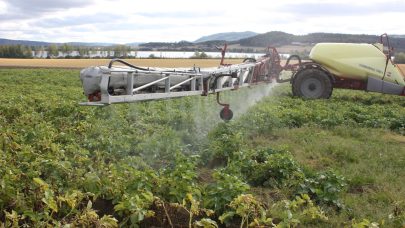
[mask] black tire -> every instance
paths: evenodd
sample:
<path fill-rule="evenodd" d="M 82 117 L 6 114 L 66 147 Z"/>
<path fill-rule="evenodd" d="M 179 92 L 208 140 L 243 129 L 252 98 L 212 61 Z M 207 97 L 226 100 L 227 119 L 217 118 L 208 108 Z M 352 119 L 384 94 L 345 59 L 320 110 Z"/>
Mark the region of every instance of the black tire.
<path fill-rule="evenodd" d="M 220 118 L 225 121 L 228 121 L 232 119 L 233 117 L 233 113 L 231 109 L 227 108 L 223 108 L 220 112 Z"/>
<path fill-rule="evenodd" d="M 292 83 L 292 92 L 294 96 L 296 96 L 308 99 L 327 99 L 331 96 L 333 88 L 332 82 L 330 78 L 324 71 L 317 69 L 303 69 L 296 74 Z"/>
<path fill-rule="evenodd" d="M 245 58 L 243 61 L 243 63 L 255 63 L 256 61 L 256 59 L 252 58 Z"/>

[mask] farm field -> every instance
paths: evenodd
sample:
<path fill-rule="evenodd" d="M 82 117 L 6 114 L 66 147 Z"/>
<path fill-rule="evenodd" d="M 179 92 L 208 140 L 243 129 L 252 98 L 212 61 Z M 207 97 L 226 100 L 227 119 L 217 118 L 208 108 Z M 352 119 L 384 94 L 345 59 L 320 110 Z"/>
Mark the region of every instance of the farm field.
<path fill-rule="evenodd" d="M 4 67 L 47 68 L 76 68 L 80 69 L 91 66 L 106 65 L 110 62 L 110 59 L 14 59 L 0 58 L 0 67 Z M 220 59 L 126 59 L 125 61 L 139 66 L 162 67 L 191 67 L 195 65 L 199 67 L 214 67 L 219 65 Z M 242 59 L 227 59 L 225 63 L 231 63 L 233 64 L 242 62 Z"/>
<path fill-rule="evenodd" d="M 108 65 L 110 59 L 24 59 L 4 58 L 0 58 L 0 67 L 5 68 L 9 67 L 14 68 L 74 68 L 81 69 L 89 66 Z M 193 67 L 194 65 L 200 67 L 214 67 L 219 65 L 220 59 L 126 59 L 126 61 L 132 64 L 140 66 L 161 67 Z M 227 63 L 234 64 L 241 63 L 244 59 L 226 59 L 225 62 Z M 398 64 L 403 73 L 405 71 L 405 64 Z M 281 62 L 284 64 L 285 60 Z"/>
<path fill-rule="evenodd" d="M 0 68 L 0 75 L 0 182 L 0 227 L 58 227 L 66 225 L 84 227 L 245 227 L 249 224 L 255 227 L 403 227 L 405 223 L 405 97 L 336 89 L 329 100 L 305 100 L 292 97 L 289 84 L 227 92 L 222 99 L 229 100 L 235 112 L 234 120 L 224 123 L 219 119 L 215 96 L 186 98 L 97 107 L 79 107 L 77 102 L 84 101 L 78 69 L 18 69 Z"/>
<path fill-rule="evenodd" d="M 405 73 L 405 64 L 400 64 L 398 65 L 401 70 L 401 71 Z"/>

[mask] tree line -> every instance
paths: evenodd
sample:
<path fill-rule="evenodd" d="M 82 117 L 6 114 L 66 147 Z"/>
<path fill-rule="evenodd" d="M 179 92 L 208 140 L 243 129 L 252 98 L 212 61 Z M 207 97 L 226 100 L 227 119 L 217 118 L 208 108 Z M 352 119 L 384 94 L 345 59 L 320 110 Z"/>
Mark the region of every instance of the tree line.
<path fill-rule="evenodd" d="M 74 57 L 79 58 L 83 58 L 90 57 L 92 53 L 99 51 L 103 52 L 107 52 L 109 57 L 130 57 L 130 52 L 136 50 L 130 46 L 124 45 L 118 45 L 102 47 L 80 46 L 75 46 L 67 44 L 59 45 L 53 45 L 55 44 L 47 46 L 38 46 L 16 45 L 0 45 L 0 58 L 34 58 L 37 53 L 47 52 L 47 58 L 70 58 Z M 73 52 L 75 52 L 79 55 L 72 56 Z M 60 55 L 61 52 L 64 55 Z"/>
<path fill-rule="evenodd" d="M 0 58 L 32 58 L 32 48 L 28 46 L 20 45 L 3 45 L 5 46 L 0 46 Z"/>
<path fill-rule="evenodd" d="M 395 63 L 400 64 L 405 64 L 405 54 L 404 52 L 400 52 L 400 53 L 395 54 L 395 58 L 394 59 Z"/>
<path fill-rule="evenodd" d="M 61 45 L 38 46 L 16 45 L 0 45 L 0 58 L 34 58 L 33 53 L 47 51 L 47 58 L 89 58 L 91 53 L 98 51 L 112 53 L 107 57 L 118 57 L 122 58 L 137 57 L 135 56 L 131 56 L 128 54 L 132 51 L 137 51 L 133 47 L 125 45 L 118 45 L 101 47 L 81 46 L 75 46 L 67 44 Z M 401 64 L 405 64 L 405 52 L 397 52 L 394 59 L 396 63 Z M 292 53 L 298 55 L 303 59 L 308 59 L 309 51 L 306 50 L 301 52 L 296 51 Z M 210 58 L 203 52 L 197 52 L 190 58 Z M 73 56 L 69 55 L 74 51 L 77 51 L 79 55 L 77 56 Z M 63 56 L 59 56 L 59 52 L 67 54 Z M 154 56 L 150 56 L 150 58 L 157 58 Z"/>

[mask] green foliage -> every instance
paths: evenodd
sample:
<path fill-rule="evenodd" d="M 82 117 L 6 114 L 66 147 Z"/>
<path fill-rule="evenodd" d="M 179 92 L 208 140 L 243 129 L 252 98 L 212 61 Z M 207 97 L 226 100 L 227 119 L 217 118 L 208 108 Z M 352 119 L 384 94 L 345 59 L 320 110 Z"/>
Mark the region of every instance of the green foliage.
<path fill-rule="evenodd" d="M 42 69 L 0 69 L 2 95 L 0 99 L 0 208 L 0 226 L 13 227 L 96 227 L 139 226 L 165 213 L 167 218 L 178 209 L 189 216 L 187 224 L 203 227 L 216 227 L 217 218 L 224 213 L 233 211 L 233 223 L 255 226 L 290 225 L 339 226 L 352 222 L 342 211 L 352 215 L 350 211 L 333 209 L 347 203 L 354 208 L 353 216 L 377 221 L 385 217 L 387 225 L 400 226 L 404 224 L 403 205 L 394 206 L 392 202 L 398 196 L 384 189 L 395 189 L 401 193 L 401 185 L 391 173 L 403 174 L 402 136 L 404 127 L 404 100 L 400 97 L 361 93 L 343 90 L 336 91 L 330 100 L 303 100 L 295 98 L 281 88 L 277 98 L 273 96 L 265 99 L 238 119 L 217 125 L 217 112 L 210 105 L 216 103 L 213 97 L 189 98 L 96 108 L 78 106 L 77 102 L 84 99 L 78 78 L 78 71 Z M 341 220 L 326 222 L 317 204 L 321 205 Z M 358 178 L 351 179 L 347 195 L 344 177 L 335 173 L 349 174 L 355 171 Z M 155 207 L 158 200 L 167 207 L 164 213 Z M 387 173 L 385 183 L 375 172 Z M 311 201 L 303 196 L 293 198 L 301 193 L 311 196 Z M 199 167 L 215 164 L 217 169 Z M 246 95 L 243 91 L 231 93 Z M 379 216 L 372 215 L 378 209 Z"/>
<path fill-rule="evenodd" d="M 296 227 L 300 224 L 304 224 L 316 221 L 327 221 L 328 217 L 326 216 L 324 211 L 319 207 L 315 205 L 308 195 L 304 194 L 303 195 L 297 196 L 292 201 L 288 200 L 275 204 L 270 210 L 274 218 L 279 218 L 277 219 L 281 221 L 275 227 Z"/>
<path fill-rule="evenodd" d="M 393 225 L 393 226 L 397 227 L 401 227 L 405 226 L 405 204 L 402 200 L 401 202 L 396 202 L 392 211 L 393 212 L 388 215 L 388 220 L 387 224 Z"/>
<path fill-rule="evenodd" d="M 357 222 L 354 220 L 352 220 L 352 222 L 350 226 L 347 227 L 356 228 L 378 228 L 380 227 L 378 223 L 376 222 L 372 222 L 367 219 L 363 219 L 361 222 Z"/>
<path fill-rule="evenodd" d="M 115 204 L 114 209 L 121 217 L 125 217 L 120 224 L 121 226 L 126 225 L 137 227 L 137 224 L 145 218 L 153 216 L 154 212 L 148 209 L 152 204 L 154 200 L 153 194 L 149 192 L 145 192 L 140 194 L 130 195 L 124 194 L 121 201 L 116 205 Z"/>
<path fill-rule="evenodd" d="M 405 64 L 405 53 L 403 52 L 398 52 L 400 53 L 396 53 L 395 56 L 394 60 L 396 64 Z"/>
<path fill-rule="evenodd" d="M 223 223 L 228 223 L 230 219 L 231 219 L 236 215 L 240 216 L 241 218 L 241 222 L 240 227 L 243 227 L 246 223 L 246 227 L 248 227 L 250 223 L 248 222 L 261 217 L 262 214 L 264 210 L 260 203 L 255 198 L 253 195 L 249 194 L 242 194 L 233 199 L 229 205 L 230 210 L 226 212 L 219 217 L 219 220 Z"/>
<path fill-rule="evenodd" d="M 210 228 L 218 228 L 217 222 L 213 220 L 206 218 L 204 218 L 200 220 L 195 222 L 195 226 L 197 227 Z"/>
<path fill-rule="evenodd" d="M 391 121 L 390 126 L 389 125 L 390 130 L 395 131 L 402 135 L 405 135 L 405 116 L 401 116 L 403 117 L 400 117 Z"/>
<path fill-rule="evenodd" d="M 126 107 L 108 108 L 101 110 L 76 106 L 78 101 L 82 99 L 80 83 L 77 79 L 78 71 L 48 70 L 0 70 L 1 82 L 0 86 L 7 95 L 0 98 L 0 176 L 0 219 L 5 216 L 4 211 L 11 213 L 12 209 L 29 224 L 40 226 L 47 224 L 66 224 L 74 220 L 80 223 L 83 213 L 95 218 L 92 211 L 83 212 L 83 204 L 90 200 L 96 202 L 100 200 L 111 202 L 109 213 L 120 214 L 120 223 L 135 224 L 147 213 L 152 201 L 147 196 L 162 193 L 166 183 L 179 187 L 174 191 L 181 195 L 180 201 L 190 187 L 198 185 L 194 178 L 184 180 L 181 178 L 195 174 L 195 160 L 190 167 L 185 160 L 178 159 L 179 163 L 174 169 L 166 168 L 174 173 L 156 171 L 136 155 L 148 155 L 147 163 L 158 166 L 169 166 L 174 159 L 175 152 L 181 150 L 181 135 L 169 129 L 177 116 L 173 111 L 171 116 L 164 115 L 164 103 L 157 102 L 153 114 L 146 105 L 140 105 L 137 112 L 147 112 L 140 115 L 142 119 L 133 119 L 133 110 Z M 154 132 L 159 129 L 168 133 L 160 135 Z M 176 180 L 182 180 L 184 185 L 176 185 Z M 97 220 L 110 221 L 108 216 Z"/>
<path fill-rule="evenodd" d="M 204 203 L 204 207 L 211 209 L 219 213 L 222 213 L 227 205 L 237 196 L 249 190 L 249 185 L 243 181 L 237 176 L 227 173 L 222 170 L 218 170 L 213 173 L 214 182 L 208 185 L 205 190 L 203 195 Z"/>
<path fill-rule="evenodd" d="M 272 205 L 270 209 L 266 210 L 258 200 L 253 195 L 247 194 L 242 194 L 235 198 L 229 205 L 229 210 L 220 216 L 219 219 L 222 223 L 229 224 L 236 215 L 240 217 L 241 219 L 240 227 L 263 227 L 297 227 L 300 225 L 311 224 L 322 222 L 326 222 L 328 218 L 323 210 L 319 207 L 315 205 L 308 195 L 304 194 L 296 197 L 292 200 L 284 200 Z"/>
<path fill-rule="evenodd" d="M 276 99 L 272 97 L 264 98 L 256 108 L 242 117 L 241 123 L 236 125 L 253 133 L 266 134 L 271 134 L 273 129 L 286 127 L 291 128 L 298 128 L 308 126 L 314 126 L 326 129 L 334 128 L 338 126 L 376 128 L 385 128 L 403 134 L 405 110 L 405 100 L 398 96 L 386 95 L 346 90 L 335 90 L 331 99 L 325 100 L 303 100 L 299 98 L 294 98 L 284 94 Z M 284 92 L 281 87 L 278 92 Z"/>
<path fill-rule="evenodd" d="M 191 193 L 200 198 L 201 194 L 199 187 L 196 182 L 197 173 L 196 172 L 196 162 L 198 157 L 194 156 L 187 157 L 181 153 L 177 153 L 175 162 L 172 167 L 164 168 L 166 169 L 161 170 L 161 182 L 160 193 L 166 201 L 172 202 L 181 203 L 186 195 Z"/>
<path fill-rule="evenodd" d="M 335 206 L 340 209 L 344 208 L 344 206 L 340 200 L 341 193 L 345 190 L 346 182 L 345 178 L 331 171 L 322 172 L 317 174 L 313 177 L 307 177 L 304 182 L 300 184 L 298 192 L 302 194 L 307 194 L 317 201 L 323 203 Z"/>
<path fill-rule="evenodd" d="M 199 52 L 197 51 L 193 54 L 194 55 L 189 58 L 194 59 L 204 59 L 211 58 L 211 57 L 207 55 L 203 50 L 203 52 Z"/>
<path fill-rule="evenodd" d="M 200 201 L 196 200 L 191 193 L 187 193 L 185 198 L 183 200 L 181 207 L 186 210 L 189 215 L 189 217 L 188 224 L 189 228 L 192 228 L 193 220 L 194 216 L 204 215 L 209 216 L 211 216 L 214 212 L 215 211 L 205 209 L 200 207 Z M 198 224 L 209 227 L 215 227 L 216 223 L 212 221 L 209 219 L 203 219 L 205 220 L 198 221 L 194 224 Z"/>
<path fill-rule="evenodd" d="M 277 151 L 270 148 L 264 148 L 253 151 L 245 151 L 238 153 L 239 157 L 235 156 L 225 169 L 226 172 L 241 176 L 252 186 L 266 187 L 274 189 L 288 188 L 291 195 L 298 194 L 308 194 L 317 202 L 335 206 L 340 209 L 344 208 L 341 198 L 341 194 L 346 190 L 346 179 L 332 171 L 321 172 L 313 174 L 312 171 L 304 170 L 300 164 L 298 164 L 291 154 L 282 150 Z"/>
<path fill-rule="evenodd" d="M 224 123 L 220 123 L 219 126 L 209 133 L 208 137 L 210 142 L 209 148 L 210 156 L 218 160 L 222 161 L 222 163 L 232 160 L 236 156 L 237 152 L 241 149 L 243 144 L 244 144 L 242 135 L 232 125 Z"/>
<path fill-rule="evenodd" d="M 53 44 L 51 45 L 49 45 L 48 48 L 48 55 L 49 57 L 54 56 L 58 56 L 58 46 L 57 46 Z"/>
<path fill-rule="evenodd" d="M 175 157 L 181 149 L 181 142 L 178 138 L 175 131 L 172 129 L 162 129 L 161 131 L 152 133 L 149 138 L 149 139 L 139 143 L 137 146 L 137 151 L 140 151 L 136 154 L 143 158 L 145 162 L 155 168 L 164 167 L 168 165 L 172 161 L 176 159 Z"/>
<path fill-rule="evenodd" d="M 263 150 L 259 154 L 252 166 L 248 167 L 244 173 L 247 176 L 248 182 L 255 186 L 285 187 L 292 187 L 296 185 L 301 182 L 304 178 L 304 174 L 297 162 L 295 161 L 290 153 L 282 151 L 278 152 L 275 152 L 270 149 L 265 150 L 268 154 L 263 157 Z"/>
<path fill-rule="evenodd" d="M 258 105 L 255 109 L 250 111 L 247 115 L 242 116 L 240 121 L 236 124 L 241 128 L 250 133 L 256 135 L 263 135 L 271 134 L 273 130 L 279 127 L 283 126 L 279 119 L 274 115 L 274 111 L 271 106 L 263 105 Z"/>
<path fill-rule="evenodd" d="M 118 220 L 113 217 L 109 215 L 105 215 L 101 218 L 99 218 L 99 216 L 96 211 L 92 209 L 92 204 L 90 200 L 86 207 L 81 214 L 77 214 L 74 220 L 71 224 L 66 224 L 66 226 L 71 226 L 98 227 L 104 227 L 113 228 L 118 227 Z"/>
<path fill-rule="evenodd" d="M 310 60 L 309 58 L 310 50 L 304 49 L 306 50 L 300 51 L 296 50 L 291 53 L 293 55 L 297 55 L 299 56 L 301 60 Z"/>
<path fill-rule="evenodd" d="M 112 47 L 112 48 L 114 52 L 114 57 L 123 58 L 124 58 L 128 57 L 128 53 L 131 51 L 131 47 L 126 45 L 116 45 Z"/>
<path fill-rule="evenodd" d="M 32 58 L 32 51 L 31 47 L 23 45 L 0 45 L 0 58 Z"/>

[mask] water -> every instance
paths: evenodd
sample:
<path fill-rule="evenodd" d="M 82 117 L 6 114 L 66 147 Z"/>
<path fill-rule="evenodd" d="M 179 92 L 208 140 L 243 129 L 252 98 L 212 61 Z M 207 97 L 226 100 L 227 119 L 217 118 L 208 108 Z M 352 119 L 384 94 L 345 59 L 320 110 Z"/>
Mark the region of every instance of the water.
<path fill-rule="evenodd" d="M 157 58 L 188 58 L 192 57 L 195 53 L 196 52 L 185 52 L 163 51 L 132 51 L 130 56 L 135 56 L 139 58 L 148 58 L 152 55 L 156 57 Z M 264 53 L 232 53 L 228 52 L 225 56 L 231 58 L 257 58 L 264 55 Z M 219 52 L 204 52 L 210 57 L 215 58 L 219 58 L 221 57 L 221 53 Z"/>
<path fill-rule="evenodd" d="M 130 56 L 140 58 L 148 58 L 152 56 L 152 55 L 157 58 L 189 58 L 193 56 L 195 52 L 170 51 L 131 51 L 127 54 Z M 227 52 L 225 56 L 228 58 L 257 58 L 264 55 L 266 53 L 245 53 Z M 114 55 L 114 51 L 103 51 L 97 50 L 99 51 L 91 51 L 83 56 L 85 57 L 96 58 L 109 58 Z M 73 57 L 81 55 L 78 51 L 72 51 L 68 53 L 63 52 L 59 51 L 57 57 L 65 57 L 68 55 Z M 48 51 L 32 51 L 33 57 L 40 58 L 46 58 L 48 55 Z M 214 58 L 220 58 L 222 53 L 218 52 L 205 52 L 209 57 Z M 287 58 L 290 56 L 287 54 L 279 54 L 283 58 Z"/>

